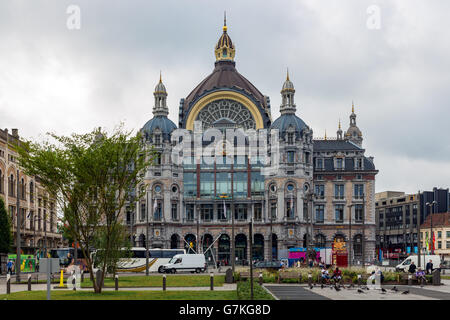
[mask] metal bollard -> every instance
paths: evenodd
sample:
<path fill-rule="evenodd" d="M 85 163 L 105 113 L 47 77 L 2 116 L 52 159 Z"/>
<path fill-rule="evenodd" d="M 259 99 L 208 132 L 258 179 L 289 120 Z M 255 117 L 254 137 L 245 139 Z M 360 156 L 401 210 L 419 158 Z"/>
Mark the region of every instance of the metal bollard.
<path fill-rule="evenodd" d="M 259 275 L 259 284 L 262 285 L 263 283 L 263 275 L 261 272 Z"/>
<path fill-rule="evenodd" d="M 74 272 L 72 281 L 73 287 L 73 291 L 76 291 L 76 275 Z"/>
<path fill-rule="evenodd" d="M 10 284 L 11 282 L 10 275 L 8 272 L 7 277 L 6 286 L 7 284 L 6 293 L 9 294 L 10 294 Z"/>
<path fill-rule="evenodd" d="M 214 276 L 212 272 L 210 275 L 210 290 L 213 291 L 214 289 Z"/>
<path fill-rule="evenodd" d="M 408 285 L 411 286 L 412 284 L 412 275 L 408 275 Z"/>
<path fill-rule="evenodd" d="M 119 285 L 119 281 L 118 283 L 119 278 L 117 274 L 115 277 L 115 291 L 118 291 Z"/>
<path fill-rule="evenodd" d="M 311 286 L 312 284 L 312 275 L 310 274 L 308 274 L 308 285 Z"/>
<path fill-rule="evenodd" d="M 358 285 L 361 286 L 362 284 L 362 279 L 361 275 L 356 276 L 358 277 Z"/>
<path fill-rule="evenodd" d="M 28 291 L 32 291 L 31 286 L 31 274 L 28 274 Z"/>
<path fill-rule="evenodd" d="M 84 282 L 84 273 L 82 270 L 81 275 L 81 282 Z"/>
<path fill-rule="evenodd" d="M 163 291 L 166 291 L 166 275 L 163 275 Z"/>

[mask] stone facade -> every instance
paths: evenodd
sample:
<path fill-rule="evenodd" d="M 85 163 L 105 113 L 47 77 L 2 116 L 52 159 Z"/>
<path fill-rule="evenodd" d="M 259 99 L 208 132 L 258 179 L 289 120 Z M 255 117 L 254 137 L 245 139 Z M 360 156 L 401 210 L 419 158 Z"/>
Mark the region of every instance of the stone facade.
<path fill-rule="evenodd" d="M 62 244 L 62 238 L 61 234 L 57 233 L 57 213 L 55 201 L 41 185 L 37 177 L 27 176 L 22 170 L 16 160 L 18 155 L 14 148 L 14 144 L 21 140 L 17 129 L 13 129 L 11 135 L 6 128 L 5 130 L 0 130 L 0 197 L 3 198 L 12 223 L 13 238 L 16 239 L 17 221 L 17 201 L 19 198 L 21 218 L 21 238 L 22 242 L 21 246 L 24 253 L 34 253 L 36 249 L 44 248 L 46 242 L 47 248 L 53 248 Z M 17 183 L 19 183 L 19 194 L 17 194 Z M 16 243 L 14 239 L 12 251 L 16 245 Z"/>
<path fill-rule="evenodd" d="M 154 165 L 146 171 L 145 183 L 137 188 L 145 188 L 146 196 L 137 203 L 135 212 L 127 212 L 127 221 L 137 246 L 145 246 L 148 231 L 148 242 L 150 247 L 190 249 L 191 243 L 196 251 L 202 251 L 212 245 L 214 258 L 229 263 L 232 258 L 231 239 L 234 232 L 237 261 L 249 260 L 249 223 L 253 221 L 254 247 L 252 259 L 286 258 L 288 249 L 294 247 L 307 247 L 310 238 L 313 246 L 330 247 L 337 236 L 347 241 L 351 238 L 353 242 L 351 254 L 355 263 L 362 260 L 363 251 L 367 262 L 375 259 L 375 212 L 374 203 L 376 170 L 372 158 L 366 157 L 362 144 L 362 134 L 356 124 L 356 115 L 353 108 L 348 131 L 344 135 L 339 125 L 339 130 L 335 139 L 314 139 L 312 129 L 296 115 L 297 110 L 294 100 L 295 88 L 288 75 L 281 91 L 282 102 L 280 108 L 281 116 L 273 122 L 270 112 L 270 99 L 262 94 L 235 69 L 233 45 L 233 57 L 217 55 L 214 72 L 200 83 L 186 99 L 180 99 L 179 127 L 195 134 L 194 122 L 203 119 L 203 127 L 213 127 L 225 132 L 226 128 L 242 126 L 277 133 L 279 153 L 271 141 L 268 147 L 268 156 L 277 162 L 268 175 L 259 174 L 266 166 L 254 161 L 246 154 L 244 164 L 223 165 L 222 157 L 216 155 L 212 164 L 206 164 L 195 157 L 191 150 L 182 150 L 184 156 L 195 158 L 193 163 L 178 165 L 171 157 L 175 141 L 170 137 L 176 126 L 167 118 L 168 108 L 165 104 L 167 93 L 161 78 L 155 89 L 154 117 L 145 124 L 142 131 L 149 147 L 154 147 L 158 155 Z M 227 105 L 240 110 L 240 114 L 227 115 Z M 228 46 L 222 41 L 218 47 Z M 203 249 L 197 250 L 197 242 Z M 343 213 L 337 217 L 336 211 Z M 349 222 L 349 212 L 353 218 Z M 224 144 L 233 142 L 223 140 Z"/>

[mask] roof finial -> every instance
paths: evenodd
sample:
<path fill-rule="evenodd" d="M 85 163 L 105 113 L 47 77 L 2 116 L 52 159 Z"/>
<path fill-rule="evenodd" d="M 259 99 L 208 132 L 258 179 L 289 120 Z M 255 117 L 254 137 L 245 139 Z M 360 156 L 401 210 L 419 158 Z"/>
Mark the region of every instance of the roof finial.
<path fill-rule="evenodd" d="M 352 99 L 352 113 L 354 113 L 354 102 Z"/>
<path fill-rule="evenodd" d="M 226 18 L 226 11 L 224 11 L 224 22 L 223 31 L 226 32 L 227 31 Z"/>
<path fill-rule="evenodd" d="M 289 76 L 289 71 L 287 67 L 287 76 L 286 81 L 290 81 Z"/>
<path fill-rule="evenodd" d="M 159 82 L 162 83 L 162 73 L 160 69 L 160 78 Z"/>
<path fill-rule="evenodd" d="M 339 130 L 341 130 L 341 121 L 339 117 Z"/>
<path fill-rule="evenodd" d="M 327 140 L 326 128 L 325 130 L 325 135 L 324 140 Z"/>

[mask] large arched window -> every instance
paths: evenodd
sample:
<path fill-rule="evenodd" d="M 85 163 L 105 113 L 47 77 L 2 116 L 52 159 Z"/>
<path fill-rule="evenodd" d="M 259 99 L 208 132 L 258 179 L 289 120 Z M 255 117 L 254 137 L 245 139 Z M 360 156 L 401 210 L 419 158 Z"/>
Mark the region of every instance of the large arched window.
<path fill-rule="evenodd" d="M 20 191 L 21 195 L 20 193 L 20 198 L 23 200 L 25 200 L 25 182 L 23 178 L 21 180 Z"/>
<path fill-rule="evenodd" d="M 8 179 L 8 192 L 9 196 L 13 197 L 15 196 L 14 189 L 15 189 L 14 186 L 14 176 L 12 173 Z"/>
<path fill-rule="evenodd" d="M 34 184 L 31 180 L 30 184 L 29 189 L 30 187 L 30 202 L 32 202 L 33 204 L 34 200 Z"/>

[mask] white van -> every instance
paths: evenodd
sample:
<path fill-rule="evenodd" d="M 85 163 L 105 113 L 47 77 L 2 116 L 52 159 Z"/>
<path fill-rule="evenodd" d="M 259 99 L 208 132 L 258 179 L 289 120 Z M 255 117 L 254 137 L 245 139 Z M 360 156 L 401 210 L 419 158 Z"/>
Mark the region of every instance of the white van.
<path fill-rule="evenodd" d="M 426 265 L 431 259 L 433 264 L 433 269 L 439 268 L 441 263 L 441 259 L 439 255 L 421 255 L 420 258 L 421 262 L 420 266 L 424 271 L 425 269 Z M 413 261 L 417 268 L 419 267 L 418 260 L 418 255 L 411 255 L 403 261 L 403 262 L 396 266 L 396 270 L 401 271 L 408 272 L 409 267 Z"/>
<path fill-rule="evenodd" d="M 204 254 L 177 254 L 170 260 L 168 264 L 163 265 L 163 272 L 168 273 L 175 273 L 178 271 L 189 271 L 198 273 L 205 272 L 206 268 L 206 262 Z"/>

